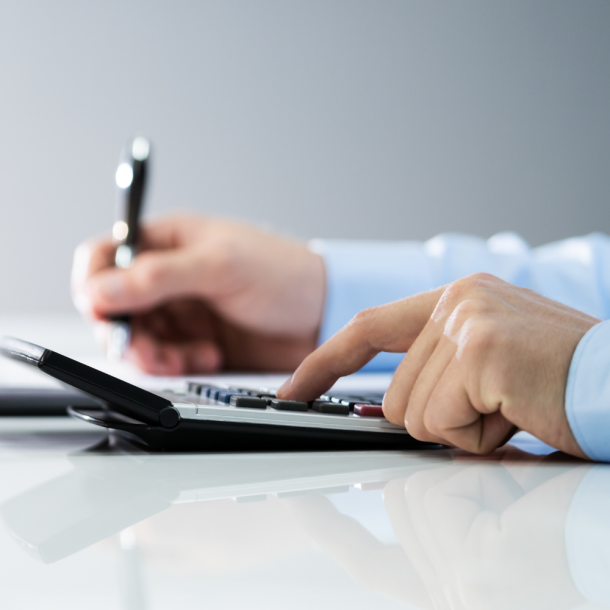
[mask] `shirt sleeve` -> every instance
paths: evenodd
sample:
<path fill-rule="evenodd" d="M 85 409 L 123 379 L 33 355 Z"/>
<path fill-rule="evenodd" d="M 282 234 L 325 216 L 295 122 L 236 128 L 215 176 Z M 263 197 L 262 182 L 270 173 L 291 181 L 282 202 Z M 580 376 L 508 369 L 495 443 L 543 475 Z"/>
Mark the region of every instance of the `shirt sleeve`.
<path fill-rule="evenodd" d="M 499 233 L 487 240 L 472 236 L 456 234 L 443 234 L 425 242 L 405 241 L 401 242 L 328 240 L 313 240 L 309 247 L 320 254 L 325 262 L 327 277 L 327 291 L 324 316 L 319 341 L 325 341 L 342 327 L 360 310 L 435 288 L 476 272 L 487 272 L 519 286 L 530 288 L 550 298 L 602 319 L 610 318 L 610 237 L 599 233 L 564 240 L 532 249 L 517 233 Z M 362 370 L 369 371 L 393 371 L 404 355 L 383 353 L 377 356 Z"/>
<path fill-rule="evenodd" d="M 565 404 L 568 421 L 578 444 L 591 460 L 610 462 L 610 321 L 605 321 L 591 328 L 580 341 L 572 359 L 567 380 Z"/>

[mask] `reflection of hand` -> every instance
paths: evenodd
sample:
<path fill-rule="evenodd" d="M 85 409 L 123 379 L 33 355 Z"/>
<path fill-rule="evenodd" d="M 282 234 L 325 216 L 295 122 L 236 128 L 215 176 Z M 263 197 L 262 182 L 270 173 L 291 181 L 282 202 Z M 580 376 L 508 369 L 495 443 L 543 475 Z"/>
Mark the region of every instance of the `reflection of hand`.
<path fill-rule="evenodd" d="M 485 274 L 476 274 L 435 290 L 361 312 L 350 323 L 304 360 L 293 376 L 278 393 L 282 398 L 310 400 L 325 392 L 339 377 L 356 371 L 380 351 L 408 352 L 398 368 L 384 400 L 384 412 L 389 420 L 397 424 L 405 424 L 409 432 L 417 439 L 456 446 L 477 453 L 486 453 L 503 444 L 517 428 L 528 431 L 552 446 L 580 457 L 585 457 L 570 430 L 564 407 L 565 389 L 571 358 L 580 339 L 598 320 L 536 294 Z"/>
<path fill-rule="evenodd" d="M 574 492 L 588 467 L 531 466 L 543 459 L 529 456 L 529 464 L 523 462 L 527 456 L 515 448 L 508 447 L 483 464 L 460 459 L 453 465 L 418 472 L 408 478 L 391 480 L 384 488 L 384 503 L 401 546 L 382 544 L 354 519 L 340 513 L 327 498 L 317 495 L 283 500 L 307 534 L 360 584 L 422 609 L 449 610 L 488 610 L 507 608 L 542 610 L 561 607 L 566 609 L 576 607 L 584 600 L 573 583 L 567 562 L 564 537 L 566 516 Z"/>
<path fill-rule="evenodd" d="M 132 313 L 132 342 L 127 355 L 146 371 L 158 374 L 178 374 L 215 371 L 222 367 L 249 370 L 293 370 L 315 346 L 323 308 L 325 278 L 322 259 L 300 244 L 279 238 L 240 224 L 185 215 L 176 215 L 143 226 L 140 253 L 129 270 L 119 269 L 113 267 L 115 244 L 108 238 L 89 241 L 78 247 L 75 253 L 72 281 L 73 298 L 79 310 L 91 319 L 102 322 L 112 315 Z"/>
<path fill-rule="evenodd" d="M 408 557 L 400 546 L 381 543 L 364 527 L 354 519 L 340 513 L 328 498 L 318 494 L 309 496 L 281 500 L 283 504 L 289 508 L 305 532 L 333 559 L 346 570 L 358 584 L 378 591 L 420 608 L 430 609 L 434 607 L 420 577 Z"/>
<path fill-rule="evenodd" d="M 438 609 L 491 610 L 495 608 L 514 608 L 538 610 L 575 607 L 583 601 L 572 580 L 566 557 L 564 533 L 566 516 L 573 494 L 588 467 L 572 468 L 557 475 L 557 469 L 539 468 L 535 472 L 551 477 L 528 492 L 520 485 L 504 466 L 491 464 L 470 465 L 466 462 L 430 471 L 420 471 L 405 481 L 394 480 L 384 489 L 384 502 L 399 540 Z"/>

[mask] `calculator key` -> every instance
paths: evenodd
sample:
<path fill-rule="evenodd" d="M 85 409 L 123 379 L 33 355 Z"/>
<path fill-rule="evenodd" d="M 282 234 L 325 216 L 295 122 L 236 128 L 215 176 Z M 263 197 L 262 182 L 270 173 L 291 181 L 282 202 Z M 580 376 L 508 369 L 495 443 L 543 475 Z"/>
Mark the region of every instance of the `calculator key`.
<path fill-rule="evenodd" d="M 217 388 L 219 387 L 213 384 L 195 382 L 188 382 L 188 393 L 200 395 L 205 396 L 208 389 L 213 388 Z"/>
<path fill-rule="evenodd" d="M 226 390 L 218 393 L 218 396 L 216 400 L 225 404 L 230 404 L 230 401 L 233 396 L 248 396 L 247 394 L 234 391 L 235 390 Z"/>
<path fill-rule="evenodd" d="M 200 394 L 201 390 L 204 385 L 196 382 L 189 382 L 188 385 L 188 393 L 193 394 Z"/>
<path fill-rule="evenodd" d="M 359 397 L 332 397 L 331 401 L 335 403 L 340 404 L 347 405 L 352 410 L 356 404 L 369 404 L 369 401 L 363 399 Z"/>
<path fill-rule="evenodd" d="M 311 405 L 311 410 L 321 413 L 333 414 L 342 415 L 349 415 L 350 411 L 349 405 L 341 404 L 327 401 L 319 400 L 315 400 Z"/>
<path fill-rule="evenodd" d="M 252 390 L 248 390 L 248 394 L 255 397 L 262 398 L 276 398 L 276 394 L 274 392 L 268 391 Z"/>
<path fill-rule="evenodd" d="M 359 404 L 354 405 L 354 413 L 362 417 L 384 417 L 383 411 L 381 405 Z"/>
<path fill-rule="evenodd" d="M 267 405 L 267 400 L 251 396 L 241 395 L 232 395 L 229 404 L 236 407 L 245 408 L 251 408 L 266 409 Z"/>
<path fill-rule="evenodd" d="M 218 400 L 218 396 L 222 391 L 226 391 L 226 387 L 225 389 L 221 388 L 210 388 L 206 393 L 208 398 L 212 400 Z"/>
<path fill-rule="evenodd" d="M 292 411 L 308 411 L 308 404 L 304 402 L 294 401 L 288 400 L 272 399 L 268 401 L 269 406 L 277 410 Z"/>

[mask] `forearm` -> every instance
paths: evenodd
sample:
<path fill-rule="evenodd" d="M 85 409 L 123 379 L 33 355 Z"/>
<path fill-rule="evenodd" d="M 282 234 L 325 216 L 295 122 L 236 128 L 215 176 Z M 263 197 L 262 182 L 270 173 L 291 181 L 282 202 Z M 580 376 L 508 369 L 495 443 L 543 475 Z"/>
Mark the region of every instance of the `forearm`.
<path fill-rule="evenodd" d="M 486 272 L 519 286 L 530 288 L 550 298 L 602 319 L 609 318 L 610 266 L 610 238 L 601 234 L 569 239 L 532 249 L 524 240 L 514 233 L 501 233 L 487 240 L 467 235 L 442 234 L 426 242 L 405 241 L 401 242 L 330 240 L 314 240 L 309 246 L 324 257 L 327 276 L 327 296 L 319 343 L 324 342 L 361 310 L 446 284 L 472 273 Z M 393 370 L 402 358 L 402 354 L 381 354 L 366 366 L 366 370 Z"/>

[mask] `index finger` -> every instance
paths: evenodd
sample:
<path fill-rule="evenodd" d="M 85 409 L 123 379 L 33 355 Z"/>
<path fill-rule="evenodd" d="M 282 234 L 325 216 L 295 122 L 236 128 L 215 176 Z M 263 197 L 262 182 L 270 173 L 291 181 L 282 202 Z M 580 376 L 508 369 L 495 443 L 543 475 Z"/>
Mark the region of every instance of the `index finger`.
<path fill-rule="evenodd" d="M 359 313 L 345 326 L 306 358 L 297 369 L 291 378 L 278 390 L 278 397 L 285 399 L 308 401 L 316 398 L 329 389 L 341 377 L 356 372 L 376 355 L 383 351 L 400 353 L 408 350 L 428 321 L 445 289 L 443 287 L 427 292 L 423 292 L 388 304 L 370 308 Z"/>
<path fill-rule="evenodd" d="M 71 289 L 73 300 L 77 309 L 84 315 L 100 318 L 93 312 L 90 299 L 85 289 L 88 279 L 103 270 L 114 266 L 117 243 L 109 234 L 108 236 L 92 238 L 83 242 L 75 249 L 71 277 Z M 185 214 L 176 214 L 156 220 L 143 223 L 141 227 L 141 250 L 175 248 L 181 240 L 181 231 L 186 227 L 192 226 L 193 222 L 188 221 L 195 217 Z"/>

